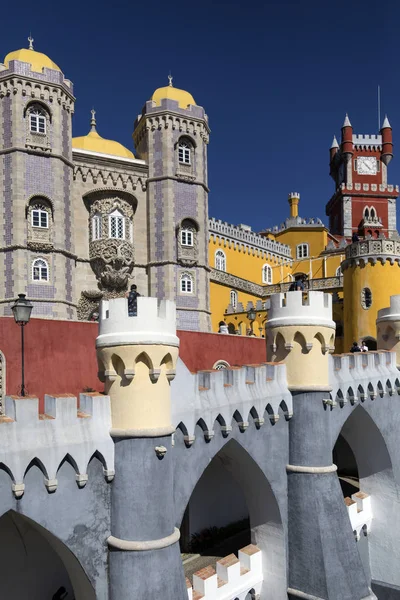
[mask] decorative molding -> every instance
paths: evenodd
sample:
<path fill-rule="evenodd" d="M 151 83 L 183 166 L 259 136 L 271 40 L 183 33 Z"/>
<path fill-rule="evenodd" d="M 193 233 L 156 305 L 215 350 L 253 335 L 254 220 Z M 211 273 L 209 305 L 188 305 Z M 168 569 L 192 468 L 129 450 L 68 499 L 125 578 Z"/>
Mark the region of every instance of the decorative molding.
<path fill-rule="evenodd" d="M 134 192 L 139 186 L 142 191 L 146 191 L 147 187 L 147 177 L 145 173 L 133 174 L 127 171 L 125 164 L 123 168 L 114 168 L 111 170 L 107 164 L 99 168 L 99 161 L 97 161 L 93 164 L 73 163 L 74 168 L 73 177 L 74 181 L 79 180 L 84 182 L 89 181 L 96 185 L 99 181 L 104 185 L 111 184 L 115 187 L 120 184 L 124 190 L 130 187 Z"/>
<path fill-rule="evenodd" d="M 337 466 L 334 464 L 327 466 L 322 466 L 318 467 L 306 466 L 286 464 L 286 472 L 292 472 L 310 474 L 324 474 L 338 471 L 337 470 Z"/>
<path fill-rule="evenodd" d="M 369 261 L 373 266 L 379 261 L 383 264 L 388 260 L 392 265 L 396 262 L 400 265 L 400 240 L 380 238 L 380 239 L 372 238 L 353 243 L 347 246 L 345 251 L 346 255 L 346 259 L 342 264 L 342 271 L 349 267 L 367 264 Z"/>
<path fill-rule="evenodd" d="M 220 271 L 212 268 L 210 274 L 210 281 L 241 291 L 249 293 L 256 296 L 261 297 L 265 296 L 264 286 L 257 284 L 228 273 L 224 271 Z"/>
<path fill-rule="evenodd" d="M 112 536 L 108 536 L 107 542 L 110 547 L 125 551 L 146 551 L 162 549 L 174 544 L 180 540 L 180 531 L 175 526 L 173 534 L 157 540 L 141 541 L 133 541 L 125 540 Z"/>

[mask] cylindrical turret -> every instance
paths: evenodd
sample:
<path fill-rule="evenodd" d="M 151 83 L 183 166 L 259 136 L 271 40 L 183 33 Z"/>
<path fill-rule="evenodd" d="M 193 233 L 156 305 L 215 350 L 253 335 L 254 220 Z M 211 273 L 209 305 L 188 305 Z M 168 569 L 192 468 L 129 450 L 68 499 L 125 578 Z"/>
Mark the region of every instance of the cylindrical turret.
<path fill-rule="evenodd" d="M 396 352 L 396 359 L 397 367 L 400 368 L 400 295 L 395 295 L 390 297 L 390 306 L 379 310 L 377 320 L 376 318 L 377 340 L 378 349 L 394 351 Z"/>
<path fill-rule="evenodd" d="M 294 218 L 298 217 L 298 207 L 300 198 L 300 194 L 296 192 L 291 192 L 288 197 L 288 201 L 290 206 L 290 218 Z"/>
<path fill-rule="evenodd" d="M 332 295 L 321 292 L 309 292 L 307 296 L 300 291 L 272 295 L 266 328 L 267 338 L 267 360 L 273 362 L 286 362 L 289 389 L 293 391 L 310 390 L 329 390 L 329 367 L 328 354 L 334 350 L 335 324 L 332 318 Z"/>
<path fill-rule="evenodd" d="M 170 382 L 174 377 L 179 343 L 176 333 L 176 311 L 174 302 L 166 300 L 160 302 L 155 298 L 137 297 L 137 316 L 129 316 L 127 299 L 121 298 L 102 302 L 99 326 L 99 335 L 96 342 L 100 378 L 105 381 L 105 389 L 111 400 L 112 428 L 110 432 L 115 444 L 115 478 L 112 489 L 111 534 L 107 541 L 110 549 L 110 600 L 132 600 L 138 598 L 172 598 L 188 600 L 178 542 L 180 535 L 174 519 L 172 441 Z M 155 577 L 143 578 L 143 573 L 156 573 Z"/>
<path fill-rule="evenodd" d="M 341 130 L 342 135 L 341 152 L 347 162 L 349 161 L 353 154 L 353 140 L 352 138 L 353 134 L 353 130 L 349 119 L 347 113 Z"/>
<path fill-rule="evenodd" d="M 400 293 L 400 273 L 399 269 L 400 257 L 400 242 L 395 240 L 382 238 L 365 240 L 354 243 L 346 247 L 346 259 L 342 262 L 344 301 L 344 347 L 348 352 L 354 341 L 359 342 L 366 340 L 370 349 L 376 349 L 376 321 L 379 310 L 389 305 L 391 296 Z"/>
<path fill-rule="evenodd" d="M 383 163 L 387 166 L 393 157 L 392 128 L 386 115 L 381 129 L 382 141 L 382 148 L 381 159 Z"/>

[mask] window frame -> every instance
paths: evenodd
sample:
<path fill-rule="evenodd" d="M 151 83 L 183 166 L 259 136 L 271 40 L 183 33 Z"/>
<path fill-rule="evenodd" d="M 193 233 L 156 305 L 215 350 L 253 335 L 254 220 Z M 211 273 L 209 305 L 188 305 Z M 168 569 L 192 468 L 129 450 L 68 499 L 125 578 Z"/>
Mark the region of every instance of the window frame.
<path fill-rule="evenodd" d="M 296 258 L 299 259 L 303 259 L 310 258 L 309 249 L 309 244 L 307 243 L 301 243 L 296 246 Z M 304 248 L 306 248 L 306 254 L 303 255 Z"/>
<path fill-rule="evenodd" d="M 273 273 L 271 265 L 267 263 L 265 263 L 262 268 L 262 281 L 264 284 L 271 285 L 273 284 Z"/>
<path fill-rule="evenodd" d="M 31 226 L 36 229 L 49 229 L 49 213 L 43 205 L 37 204 L 33 204 L 31 210 Z M 39 224 L 35 226 L 34 220 L 35 216 L 37 216 Z M 42 226 L 42 219 L 45 215 L 45 220 L 46 224 Z"/>
<path fill-rule="evenodd" d="M 226 272 L 226 255 L 224 251 L 220 249 L 219 249 L 215 251 L 214 260 L 214 268 L 222 272 Z M 222 261 L 221 263 L 223 267 L 218 266 L 221 260 Z"/>
<path fill-rule="evenodd" d="M 125 219 L 124 215 L 120 211 L 116 209 L 108 215 L 108 238 L 113 239 L 126 240 L 126 232 Z M 119 223 L 121 223 L 121 230 L 122 234 L 121 236 L 117 235 L 112 235 L 112 230 L 113 226 L 112 223 L 115 218 L 115 232 L 118 233 L 119 229 Z"/>
<path fill-rule="evenodd" d="M 230 304 L 234 310 L 236 310 L 238 303 L 238 292 L 235 290 L 231 290 L 230 293 Z M 234 300 L 234 301 L 231 300 L 235 299 Z"/>
<path fill-rule="evenodd" d="M 36 105 L 31 108 L 28 113 L 29 119 L 29 129 L 30 133 L 46 136 L 47 134 L 47 118 L 45 109 L 40 107 Z"/>
<path fill-rule="evenodd" d="M 193 294 L 194 292 L 194 276 L 189 273 L 182 273 L 180 276 L 180 283 L 179 287 L 181 295 L 182 294 Z M 189 285 L 190 289 L 187 289 L 187 283 L 191 284 Z"/>
<path fill-rule="evenodd" d="M 37 258 L 32 261 L 31 272 L 31 277 L 33 282 L 37 283 L 46 282 L 50 282 L 50 274 L 49 265 L 47 261 L 43 258 Z M 36 271 L 39 277 L 35 277 L 35 271 Z"/>
<path fill-rule="evenodd" d="M 98 214 L 97 214 L 92 217 L 92 241 L 96 241 L 102 238 L 102 220 L 100 215 Z"/>
<path fill-rule="evenodd" d="M 192 163 L 192 157 L 193 147 L 191 143 L 186 140 L 180 140 L 178 143 L 178 160 L 179 164 L 188 165 L 189 167 Z"/>
<path fill-rule="evenodd" d="M 180 230 L 180 240 L 181 246 L 188 247 L 194 247 L 194 234 L 193 230 L 187 227 L 185 227 Z M 190 241 L 184 241 L 185 237 L 190 239 Z"/>

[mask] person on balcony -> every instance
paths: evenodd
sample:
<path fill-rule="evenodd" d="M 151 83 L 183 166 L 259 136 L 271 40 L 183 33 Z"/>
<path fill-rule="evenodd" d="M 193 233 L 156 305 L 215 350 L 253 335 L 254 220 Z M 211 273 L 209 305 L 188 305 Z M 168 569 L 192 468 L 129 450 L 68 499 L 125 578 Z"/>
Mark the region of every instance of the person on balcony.
<path fill-rule="evenodd" d="M 137 291 L 137 286 L 136 284 L 132 284 L 130 288 L 130 292 L 127 294 L 128 304 L 128 316 L 137 316 L 137 299 L 140 295 Z"/>

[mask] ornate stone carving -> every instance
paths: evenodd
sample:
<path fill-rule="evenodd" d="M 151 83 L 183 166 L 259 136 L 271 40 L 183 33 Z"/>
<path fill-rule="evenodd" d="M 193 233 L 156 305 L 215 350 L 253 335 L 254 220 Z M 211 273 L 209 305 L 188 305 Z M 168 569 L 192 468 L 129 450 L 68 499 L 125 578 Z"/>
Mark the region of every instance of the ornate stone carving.
<path fill-rule="evenodd" d="M 376 238 L 372 238 L 359 241 L 351 244 L 346 247 L 346 259 L 342 264 L 342 269 L 344 270 L 350 266 L 369 263 L 376 264 L 377 261 L 384 262 L 388 259 L 393 264 L 397 261 L 400 265 L 400 241 L 395 239 Z"/>
<path fill-rule="evenodd" d="M 187 267 L 191 267 L 197 264 L 198 260 L 198 234 L 197 229 L 193 221 L 186 219 L 182 221 L 181 225 L 178 230 L 177 239 L 177 259 L 180 264 Z M 182 230 L 185 230 L 192 233 L 193 245 L 182 245 Z"/>
<path fill-rule="evenodd" d="M 103 298 L 103 293 L 98 290 L 88 290 L 82 292 L 79 301 L 77 309 L 77 315 L 79 320 L 90 320 L 94 312 L 98 311 L 99 309 L 100 300 Z"/>
<path fill-rule="evenodd" d="M 126 289 L 129 277 L 132 271 L 134 263 L 134 258 L 133 247 L 131 243 L 125 240 L 115 239 L 103 239 L 90 242 L 90 263 L 97 279 L 105 289 L 112 290 L 117 290 Z"/>

